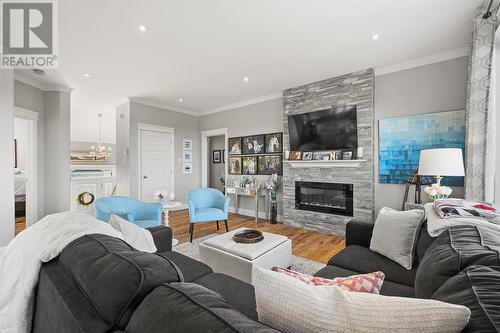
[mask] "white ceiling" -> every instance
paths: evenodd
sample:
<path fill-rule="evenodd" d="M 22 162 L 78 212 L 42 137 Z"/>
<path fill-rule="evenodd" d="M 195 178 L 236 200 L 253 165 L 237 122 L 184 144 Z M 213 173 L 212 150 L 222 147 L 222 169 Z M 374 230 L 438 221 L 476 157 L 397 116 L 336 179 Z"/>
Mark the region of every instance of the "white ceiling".
<path fill-rule="evenodd" d="M 142 98 L 155 102 L 193 111 L 200 112 L 278 92 L 286 88 L 371 67 L 381 67 L 469 46 L 473 17 L 484 0 L 209 0 L 150 0 L 146 1 L 118 0 L 60 0 L 59 71 L 49 71 L 42 77 L 27 72 L 23 73 L 49 84 L 63 84 L 75 88 L 72 95 L 74 112 L 91 113 L 93 117 L 99 112 L 110 113 L 128 97 Z M 376 41 L 370 38 L 375 32 L 381 37 Z M 139 32 L 139 25 L 146 26 L 147 32 Z M 242 81 L 245 76 L 249 77 L 249 83 Z M 90 78 L 84 77 L 82 73 L 90 73 Z"/>

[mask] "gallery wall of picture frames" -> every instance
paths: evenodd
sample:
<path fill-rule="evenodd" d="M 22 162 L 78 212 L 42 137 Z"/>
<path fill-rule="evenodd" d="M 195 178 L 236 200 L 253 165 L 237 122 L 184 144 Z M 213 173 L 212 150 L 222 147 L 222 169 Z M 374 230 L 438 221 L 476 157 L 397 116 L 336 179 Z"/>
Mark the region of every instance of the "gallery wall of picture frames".
<path fill-rule="evenodd" d="M 232 175 L 270 175 L 275 173 L 281 175 L 283 172 L 283 132 L 272 133 L 229 138 L 228 144 L 229 148 L 228 159 L 228 172 Z"/>

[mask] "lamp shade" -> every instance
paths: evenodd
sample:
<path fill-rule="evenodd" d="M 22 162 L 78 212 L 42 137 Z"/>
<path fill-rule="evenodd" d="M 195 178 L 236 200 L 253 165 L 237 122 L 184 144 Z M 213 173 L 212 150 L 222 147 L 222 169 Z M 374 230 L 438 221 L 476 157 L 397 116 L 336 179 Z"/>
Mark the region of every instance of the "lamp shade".
<path fill-rule="evenodd" d="M 436 149 L 425 149 L 420 151 L 418 175 L 437 176 L 465 176 L 462 153 L 462 149 L 454 148 L 438 148 Z"/>

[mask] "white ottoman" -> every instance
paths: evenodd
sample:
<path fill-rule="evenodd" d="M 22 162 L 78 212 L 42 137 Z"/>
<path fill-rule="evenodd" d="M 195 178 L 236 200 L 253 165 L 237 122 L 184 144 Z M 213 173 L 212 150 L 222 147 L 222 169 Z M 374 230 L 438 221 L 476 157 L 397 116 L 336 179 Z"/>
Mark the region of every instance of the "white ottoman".
<path fill-rule="evenodd" d="M 264 239 L 258 243 L 248 244 L 236 243 L 232 238 L 234 234 L 247 228 L 240 228 L 209 239 L 199 245 L 200 260 L 212 268 L 214 272 L 226 274 L 251 284 L 253 269 L 255 267 L 265 268 L 269 269 L 275 266 L 284 267 L 289 267 L 292 263 L 292 242 L 286 236 L 263 232 Z"/>

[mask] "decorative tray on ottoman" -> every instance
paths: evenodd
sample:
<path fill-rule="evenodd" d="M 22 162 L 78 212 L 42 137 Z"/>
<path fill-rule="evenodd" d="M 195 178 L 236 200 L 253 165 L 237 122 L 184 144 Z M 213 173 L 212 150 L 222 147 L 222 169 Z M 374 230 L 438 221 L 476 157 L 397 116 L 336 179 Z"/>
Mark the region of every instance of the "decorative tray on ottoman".
<path fill-rule="evenodd" d="M 264 237 L 261 231 L 256 230 L 252 229 L 248 229 L 238 232 L 233 236 L 233 240 L 238 243 L 256 243 L 261 241 L 265 238 Z"/>

